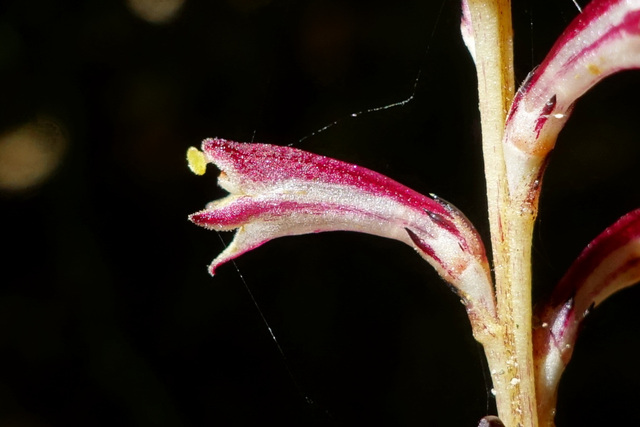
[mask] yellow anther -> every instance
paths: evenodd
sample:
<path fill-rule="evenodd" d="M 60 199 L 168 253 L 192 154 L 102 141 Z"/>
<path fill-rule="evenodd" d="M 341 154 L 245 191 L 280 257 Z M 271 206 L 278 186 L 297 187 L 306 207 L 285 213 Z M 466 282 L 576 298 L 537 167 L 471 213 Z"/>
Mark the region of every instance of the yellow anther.
<path fill-rule="evenodd" d="M 207 163 L 203 152 L 194 147 L 190 147 L 187 151 L 187 159 L 188 165 L 190 169 L 194 174 L 199 175 L 203 175 L 205 172 Z"/>

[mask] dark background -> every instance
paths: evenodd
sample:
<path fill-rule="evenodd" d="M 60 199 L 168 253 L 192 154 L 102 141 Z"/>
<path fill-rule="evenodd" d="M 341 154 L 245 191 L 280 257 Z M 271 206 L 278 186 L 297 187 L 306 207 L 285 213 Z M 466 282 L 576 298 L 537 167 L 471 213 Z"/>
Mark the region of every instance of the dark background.
<path fill-rule="evenodd" d="M 217 235 L 188 223 L 186 217 L 220 195 L 213 168 L 202 178 L 188 172 L 184 151 L 206 137 L 288 144 L 370 167 L 425 193 L 434 192 L 461 207 L 488 241 L 474 69 L 458 35 L 458 1 L 411 1 L 265 0 L 187 1 L 172 21 L 162 24 L 145 21 L 122 1 L 3 0 L 0 4 L 0 134 L 34 121 L 53 123 L 62 156 L 55 173 L 42 183 L 19 191 L 4 189 L 0 195 L 0 426 L 206 426 L 474 425 L 489 409 L 482 355 L 472 338 L 463 307 L 428 265 L 410 249 L 396 242 L 347 232 L 279 239 L 237 260 L 238 267 L 261 309 L 257 310 L 233 264 L 222 267 L 213 279 L 205 268 L 223 246 Z M 614 76 L 583 98 L 562 135 L 545 179 L 534 246 L 534 297 L 542 299 L 589 240 L 620 216 L 638 206 L 640 79 L 638 72 Z M 590 318 L 560 389 L 558 426 L 639 425 L 640 289 L 630 288 L 605 303 Z M 571 0 L 514 2 L 517 77 L 520 82 L 542 58 L 564 26 L 578 13 Z M 405 106 L 352 118 L 349 114 L 407 99 L 420 72 L 414 100 Z M 281 355 L 261 317 L 263 313 L 286 355 Z M 336 120 L 340 123 L 317 135 L 313 132 Z"/>

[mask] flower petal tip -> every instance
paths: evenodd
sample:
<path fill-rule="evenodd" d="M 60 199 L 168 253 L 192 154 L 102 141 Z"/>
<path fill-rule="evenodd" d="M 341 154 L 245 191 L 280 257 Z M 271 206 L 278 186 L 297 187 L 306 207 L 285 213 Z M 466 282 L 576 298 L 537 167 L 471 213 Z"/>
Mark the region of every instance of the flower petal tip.
<path fill-rule="evenodd" d="M 215 272 L 218 265 L 213 263 L 208 266 L 208 271 L 211 277 L 215 277 Z"/>
<path fill-rule="evenodd" d="M 197 225 L 202 225 L 204 224 L 203 215 L 204 211 L 200 211 L 195 213 L 188 215 L 188 220 L 192 222 Z"/>
<path fill-rule="evenodd" d="M 189 221 L 199 226 L 207 228 L 211 228 L 207 220 L 207 212 L 205 209 L 204 211 L 200 211 L 189 215 L 188 218 Z"/>

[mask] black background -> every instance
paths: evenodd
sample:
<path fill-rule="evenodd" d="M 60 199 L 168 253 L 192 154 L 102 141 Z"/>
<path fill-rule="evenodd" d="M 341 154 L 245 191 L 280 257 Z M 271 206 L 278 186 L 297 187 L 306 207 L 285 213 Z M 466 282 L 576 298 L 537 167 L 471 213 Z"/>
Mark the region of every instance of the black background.
<path fill-rule="evenodd" d="M 225 0 L 208 2 L 188 0 L 173 23 L 154 25 L 133 15 L 124 1 L 86 1 L 4 0 L 0 5 L 0 132 L 42 115 L 55 118 L 64 128 L 70 144 L 57 174 L 34 190 L 0 195 L 0 426 L 158 425 L 285 426 L 422 425 L 473 426 L 488 410 L 481 352 L 473 340 L 462 305 L 426 263 L 410 249 L 396 242 L 344 232 L 275 240 L 236 262 L 287 358 L 279 352 L 233 265 L 223 266 L 212 279 L 205 267 L 223 247 L 217 235 L 188 223 L 186 217 L 220 195 L 213 168 L 202 178 L 188 172 L 184 151 L 206 137 L 288 144 L 376 169 L 423 193 L 434 192 L 459 206 L 488 241 L 474 69 L 458 34 L 458 1 Z M 582 248 L 605 227 L 639 204 L 640 133 L 638 129 L 640 78 L 636 71 L 612 77 L 583 98 L 561 136 L 545 180 L 534 244 L 535 299 L 545 296 Z M 612 298 L 590 317 L 560 389 L 558 426 L 640 424 L 637 406 L 640 395 L 639 289 L 632 288 Z M 514 2 L 517 79 L 521 82 L 577 12 L 571 0 Z M 419 70 L 421 74 L 414 100 L 407 105 L 350 119 L 349 114 L 408 98 Z M 340 123 L 317 135 L 316 130 L 338 119 Z"/>

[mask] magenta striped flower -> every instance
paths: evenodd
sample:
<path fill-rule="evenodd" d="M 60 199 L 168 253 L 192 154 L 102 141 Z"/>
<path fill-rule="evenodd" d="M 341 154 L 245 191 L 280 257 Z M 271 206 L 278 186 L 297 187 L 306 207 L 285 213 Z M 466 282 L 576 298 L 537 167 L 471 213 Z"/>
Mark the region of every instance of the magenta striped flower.
<path fill-rule="evenodd" d="M 578 17 L 564 31 L 540 66 L 533 70 L 515 96 L 506 124 L 504 140 L 505 160 L 510 190 L 526 198 L 530 186 L 541 177 L 540 169 L 544 169 L 548 155 L 555 145 L 557 137 L 569 117 L 576 100 L 605 77 L 617 72 L 640 67 L 640 0 L 600 0 L 589 3 Z"/>
<path fill-rule="evenodd" d="M 211 275 L 222 264 L 277 237 L 341 230 L 361 232 L 399 240 L 412 247 L 439 272 L 442 277 L 454 286 L 466 304 L 480 306 L 492 314 L 494 310 L 492 285 L 484 247 L 475 229 L 456 208 L 439 198 L 424 196 L 389 178 L 366 168 L 293 148 L 262 144 L 237 143 L 220 139 L 207 139 L 201 144 L 205 162 L 215 164 L 221 171 L 218 184 L 231 194 L 208 204 L 205 209 L 190 216 L 191 221 L 206 228 L 220 231 L 237 230 L 234 240 L 210 265 Z"/>
<path fill-rule="evenodd" d="M 556 287 L 547 304 L 542 306 L 537 314 L 540 324 L 534 331 L 534 349 L 536 353 L 536 385 L 540 399 L 539 406 L 555 406 L 555 398 L 560 378 L 571 358 L 581 323 L 590 311 L 611 295 L 620 290 L 640 282 L 640 208 L 623 216 L 594 239 L 583 251 L 575 261 Z"/>

